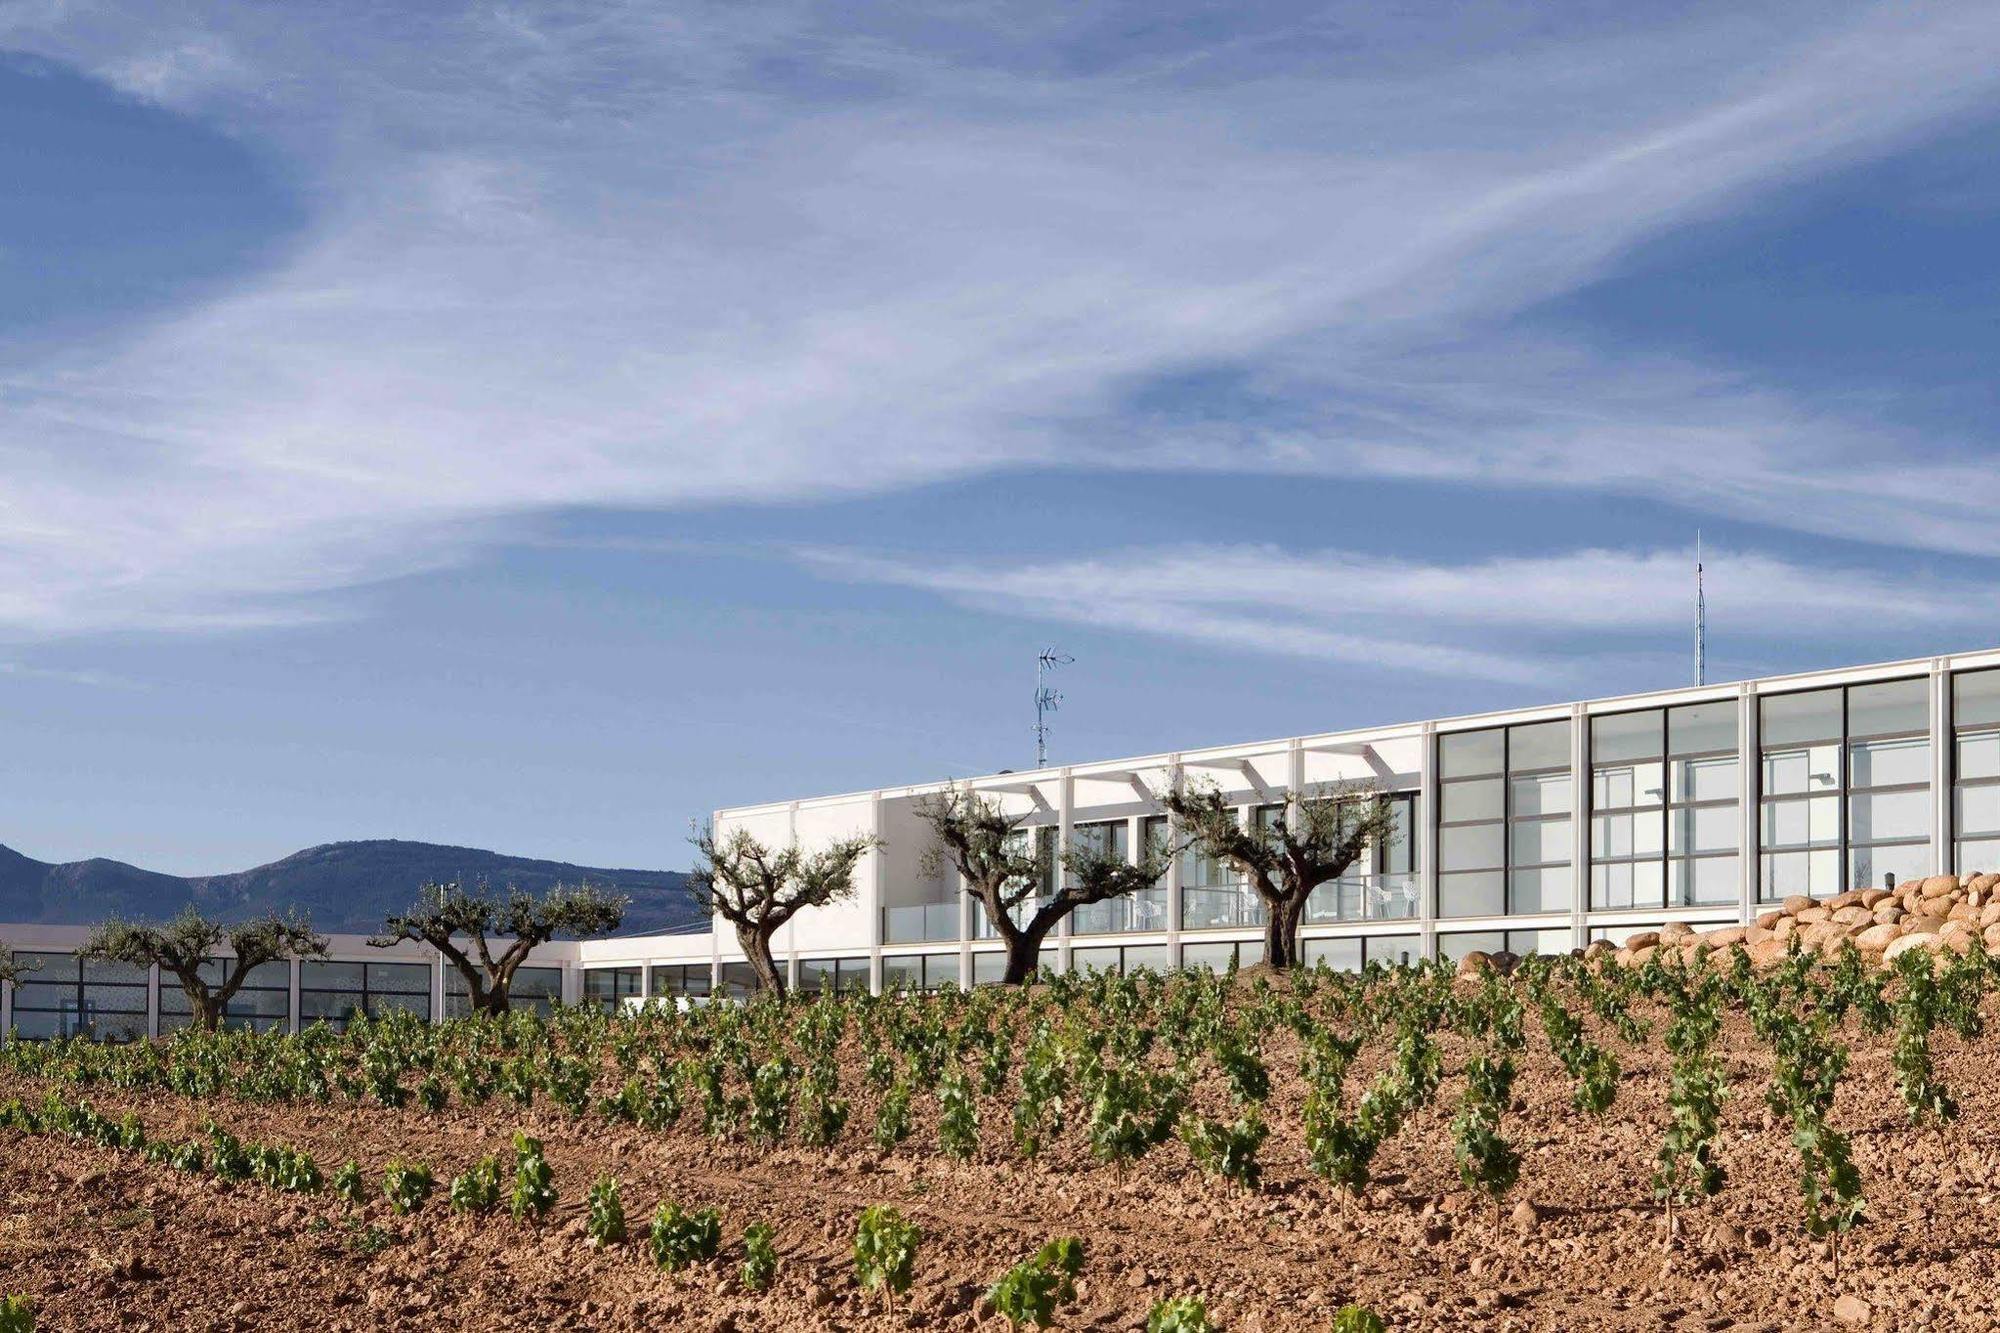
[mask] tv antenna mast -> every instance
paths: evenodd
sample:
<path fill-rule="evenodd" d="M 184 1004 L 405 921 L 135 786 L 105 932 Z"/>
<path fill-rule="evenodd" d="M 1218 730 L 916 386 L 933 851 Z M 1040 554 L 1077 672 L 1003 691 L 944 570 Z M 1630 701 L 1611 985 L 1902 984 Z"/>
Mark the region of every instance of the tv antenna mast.
<path fill-rule="evenodd" d="M 1046 767 L 1047 715 L 1058 711 L 1062 698 L 1061 693 L 1047 685 L 1047 676 L 1058 667 L 1075 661 L 1072 656 L 1052 647 L 1038 655 L 1037 662 L 1035 705 L 1036 711 L 1037 768 Z"/>
<path fill-rule="evenodd" d="M 1705 684 L 1705 598 L 1702 535 L 1698 528 L 1696 575 L 1697 592 L 1696 601 L 1695 665 L 1696 686 Z"/>

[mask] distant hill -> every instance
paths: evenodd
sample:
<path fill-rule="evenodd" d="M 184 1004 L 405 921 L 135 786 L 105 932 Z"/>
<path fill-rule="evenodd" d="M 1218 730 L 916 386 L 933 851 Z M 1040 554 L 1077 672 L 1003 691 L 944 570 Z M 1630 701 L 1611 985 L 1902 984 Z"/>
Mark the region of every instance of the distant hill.
<path fill-rule="evenodd" d="M 237 873 L 192 877 L 164 874 L 105 859 L 56 864 L 40 862 L 0 845 L 0 922 L 87 925 L 111 916 L 161 920 L 191 903 L 210 914 L 230 920 L 295 906 L 308 911 L 316 928 L 333 933 L 370 933 L 380 928 L 386 914 L 407 908 L 424 882 L 458 880 L 543 891 L 557 883 L 591 883 L 623 891 L 632 898 L 620 935 L 682 928 L 699 919 L 685 889 L 687 876 L 682 872 L 600 868 L 509 856 L 485 850 L 397 840 L 335 842 L 306 849 L 272 863 Z"/>

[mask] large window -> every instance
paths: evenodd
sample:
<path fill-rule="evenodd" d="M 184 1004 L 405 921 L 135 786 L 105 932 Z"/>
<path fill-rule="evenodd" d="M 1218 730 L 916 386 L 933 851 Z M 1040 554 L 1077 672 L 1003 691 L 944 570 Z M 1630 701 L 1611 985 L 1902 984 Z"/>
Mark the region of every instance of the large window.
<path fill-rule="evenodd" d="M 1081 948 L 1073 947 L 1071 953 L 1071 967 L 1075 972 L 1107 971 L 1129 973 L 1141 970 L 1164 972 L 1170 969 L 1170 953 L 1166 945 L 1130 945 Z"/>
<path fill-rule="evenodd" d="M 1538 953 L 1554 954 L 1567 952 L 1571 947 L 1571 932 L 1567 926 L 1550 929 L 1458 932 L 1441 932 L 1436 939 L 1440 961 L 1456 963 L 1475 950 L 1490 954 L 1506 952 L 1521 956 Z"/>
<path fill-rule="evenodd" d="M 1591 906 L 1599 910 L 1721 904 L 1737 901 L 1739 873 L 1739 769 L 1736 710 L 1733 700 L 1594 717 L 1591 721 Z"/>
<path fill-rule="evenodd" d="M 1009 917 L 1023 928 L 1054 894 L 1057 876 L 1061 871 L 1058 849 L 1060 829 L 1050 824 L 1030 829 L 1016 830 L 1010 838 L 1010 848 L 1017 854 L 1026 854 L 1031 841 L 1040 867 L 1040 883 L 1009 910 Z M 983 903 L 974 900 L 972 904 L 976 939 L 999 938 L 989 920 Z M 939 935 L 932 938 L 956 938 L 956 928 L 948 935 Z"/>
<path fill-rule="evenodd" d="M 1928 682 L 1923 678 L 1764 697 L 1760 702 L 1760 897 L 1770 902 L 1795 894 L 1827 895 L 1855 885 L 1872 886 L 1929 872 L 1931 805 Z"/>
<path fill-rule="evenodd" d="M 344 1029 L 350 1019 L 360 1012 L 374 1018 L 396 1010 L 411 1012 L 426 1021 L 431 1018 L 431 990 L 432 968 L 426 964 L 308 961 L 300 964 L 300 1025 L 323 1021 L 337 1030 Z"/>
<path fill-rule="evenodd" d="M 838 994 L 865 993 L 870 989 L 870 961 L 865 957 L 802 959 L 798 963 L 798 991 L 806 996 L 829 992 Z"/>
<path fill-rule="evenodd" d="M 1439 837 L 1439 915 L 1450 917 L 1567 911 L 1573 900 L 1570 722 L 1556 721 L 1449 734 L 1438 737 L 1440 788 Z"/>
<path fill-rule="evenodd" d="M 509 1002 L 512 1009 L 534 1012 L 544 1017 L 550 1016 L 561 1001 L 562 972 L 560 967 L 536 967 L 522 966 L 514 973 L 509 992 Z M 457 1018 L 468 1016 L 471 1011 L 468 989 L 463 978 L 454 966 L 446 971 L 446 1013 L 448 1017 Z"/>
<path fill-rule="evenodd" d="M 241 989 L 231 998 L 225 1008 L 222 1022 L 223 1028 L 261 1032 L 288 1030 L 290 1019 L 290 962 L 275 959 L 250 970 Z M 192 1007 L 174 974 L 164 971 L 160 975 L 159 1030 L 162 1034 L 193 1025 Z M 206 959 L 199 973 L 212 990 L 225 982 L 233 960 Z"/>
<path fill-rule="evenodd" d="M 1182 852 L 1182 928 L 1187 929 L 1236 928 L 1263 924 L 1264 912 L 1261 900 L 1229 863 L 1211 856 L 1198 845 L 1191 845 Z M 1252 813 L 1254 818 L 1266 821 L 1283 806 L 1266 806 Z"/>
<path fill-rule="evenodd" d="M 2000 870 L 2000 668 L 1955 674 L 1953 681 L 1955 869 L 1962 874 Z"/>
<path fill-rule="evenodd" d="M 1314 890 L 1308 899 L 1304 920 L 1309 923 L 1415 918 L 1418 914 L 1416 793 L 1395 793 L 1389 799 L 1394 830 L 1389 838 L 1371 845 L 1345 875 Z"/>
<path fill-rule="evenodd" d="M 1128 896 L 1077 908 L 1069 918 L 1074 935 L 1167 930 L 1169 890 L 1164 872 L 1154 886 Z M 1073 840 L 1076 846 L 1121 859 L 1127 859 L 1130 835 L 1126 820 L 1080 824 L 1072 828 Z M 1140 822 L 1142 849 L 1158 855 L 1168 847 L 1168 828 L 1165 816 L 1150 816 Z"/>
<path fill-rule="evenodd" d="M 716 993 L 722 998 L 739 1002 L 746 1002 L 756 994 L 759 984 L 754 968 L 746 961 L 728 961 L 722 963 L 719 970 L 719 985 Z"/>
<path fill-rule="evenodd" d="M 937 990 L 947 985 L 957 986 L 960 980 L 960 959 L 957 952 L 945 953 L 901 955 L 886 955 L 882 960 L 882 992 L 888 994 L 898 991 L 922 991 Z"/>
<path fill-rule="evenodd" d="M 16 958 L 23 967 L 32 968 L 14 984 L 13 1028 L 21 1038 L 38 1039 L 79 1036 L 108 1041 L 142 1040 L 147 1034 L 149 968 L 97 961 L 84 961 L 69 953 L 17 951 Z"/>
<path fill-rule="evenodd" d="M 691 964 L 653 965 L 650 970 L 650 995 L 657 997 L 708 998 L 713 988 L 713 968 L 709 962 Z"/>
<path fill-rule="evenodd" d="M 641 967 L 633 966 L 585 969 L 582 974 L 582 1000 L 584 1004 L 615 1013 L 629 1001 L 636 1002 L 641 995 L 642 983 Z"/>

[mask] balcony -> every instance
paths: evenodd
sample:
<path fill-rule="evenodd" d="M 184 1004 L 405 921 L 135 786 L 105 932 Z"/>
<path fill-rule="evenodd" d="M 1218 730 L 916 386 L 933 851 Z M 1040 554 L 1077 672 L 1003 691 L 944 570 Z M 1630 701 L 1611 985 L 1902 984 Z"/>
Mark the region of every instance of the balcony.
<path fill-rule="evenodd" d="M 960 936 L 960 907 L 958 901 L 886 907 L 881 910 L 884 943 L 903 943 L 958 940 Z"/>
<path fill-rule="evenodd" d="M 1309 924 L 1415 919 L 1418 915 L 1418 876 L 1413 873 L 1387 873 L 1366 876 L 1348 877 L 1323 885 L 1309 897 L 1304 921 Z"/>
<path fill-rule="evenodd" d="M 1145 891 L 1129 897 L 1114 899 L 1077 908 L 1071 918 L 1072 934 L 1085 935 L 1138 932 L 1164 932 L 1169 926 L 1168 892 L 1164 888 Z"/>
<path fill-rule="evenodd" d="M 1182 925 L 1184 929 L 1196 930 L 1241 927 L 1261 927 L 1265 922 L 1265 912 L 1261 901 L 1247 885 L 1198 888 L 1184 887 L 1182 893 Z"/>

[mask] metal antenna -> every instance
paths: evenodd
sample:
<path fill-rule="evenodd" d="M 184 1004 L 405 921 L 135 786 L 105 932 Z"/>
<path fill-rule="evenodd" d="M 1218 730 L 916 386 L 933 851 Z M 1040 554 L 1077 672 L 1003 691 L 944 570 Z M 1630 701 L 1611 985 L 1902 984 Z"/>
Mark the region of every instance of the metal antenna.
<path fill-rule="evenodd" d="M 1036 710 L 1037 768 L 1047 767 L 1046 746 L 1048 730 L 1046 715 L 1058 711 L 1062 698 L 1062 693 L 1046 685 L 1046 676 L 1059 666 L 1069 664 L 1075 660 L 1072 656 L 1052 647 L 1038 655 L 1037 664 L 1035 706 Z"/>
<path fill-rule="evenodd" d="M 1705 597 L 1702 534 L 1698 528 L 1697 537 L 1697 589 L 1696 612 L 1695 661 L 1696 685 L 1705 685 Z"/>

